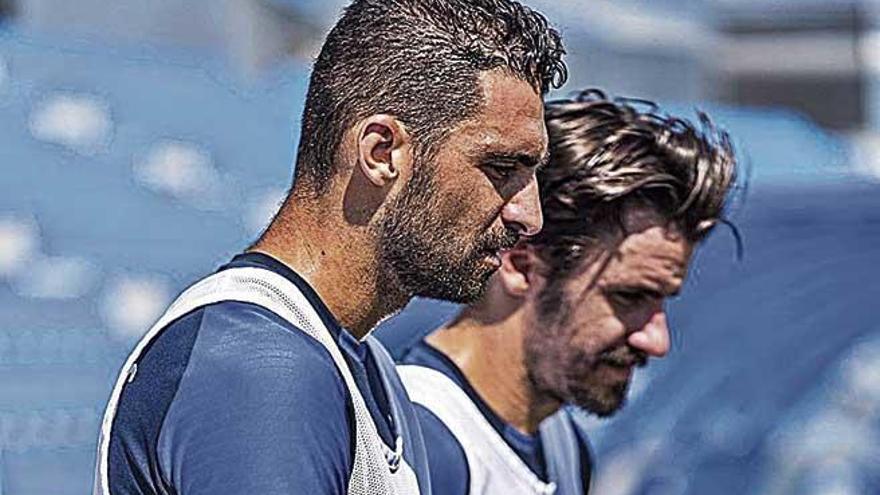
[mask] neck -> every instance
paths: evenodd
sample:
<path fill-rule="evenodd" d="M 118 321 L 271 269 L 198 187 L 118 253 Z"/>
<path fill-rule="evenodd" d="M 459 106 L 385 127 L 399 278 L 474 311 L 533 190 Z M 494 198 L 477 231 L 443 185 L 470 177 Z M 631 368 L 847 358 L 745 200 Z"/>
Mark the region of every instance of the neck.
<path fill-rule="evenodd" d="M 380 278 L 375 246 L 376 241 L 368 226 L 353 226 L 344 221 L 342 210 L 331 201 L 298 198 L 287 202 L 262 238 L 249 251 L 267 254 L 277 259 L 299 274 L 318 294 L 340 324 L 356 338 L 362 341 L 382 319 L 399 310 L 408 302 L 410 297 L 392 289 L 397 285 Z"/>
<path fill-rule="evenodd" d="M 524 320 L 521 307 L 501 318 L 486 318 L 485 311 L 478 307 L 468 307 L 451 324 L 431 334 L 427 339 L 428 343 L 445 354 L 457 365 L 484 402 L 504 421 L 520 432 L 531 435 L 536 432 L 542 420 L 556 412 L 562 406 L 557 400 L 549 399 L 533 390 L 528 379 L 523 350 Z"/>

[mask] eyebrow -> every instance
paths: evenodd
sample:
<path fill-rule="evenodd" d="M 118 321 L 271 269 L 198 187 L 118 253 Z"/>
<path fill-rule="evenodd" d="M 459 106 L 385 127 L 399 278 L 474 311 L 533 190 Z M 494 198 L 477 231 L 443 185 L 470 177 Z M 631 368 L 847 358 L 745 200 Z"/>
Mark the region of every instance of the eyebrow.
<path fill-rule="evenodd" d="M 659 299 L 670 298 L 677 298 L 681 293 L 681 287 L 680 287 L 673 291 L 667 293 L 662 284 L 656 286 L 655 281 L 652 280 L 647 282 L 630 282 L 624 281 L 610 285 L 613 288 L 619 290 L 629 290 L 638 291 Z"/>

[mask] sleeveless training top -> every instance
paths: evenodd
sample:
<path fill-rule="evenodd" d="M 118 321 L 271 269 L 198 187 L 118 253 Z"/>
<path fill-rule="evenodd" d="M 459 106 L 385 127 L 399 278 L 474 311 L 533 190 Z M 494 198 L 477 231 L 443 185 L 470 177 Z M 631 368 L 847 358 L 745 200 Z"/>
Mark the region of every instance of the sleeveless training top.
<path fill-rule="evenodd" d="M 136 376 L 138 360 L 149 345 L 167 325 L 198 308 L 225 301 L 236 301 L 260 306 L 277 315 L 313 338 L 327 350 L 336 365 L 351 396 L 356 424 L 354 461 L 347 492 L 352 495 L 420 495 L 419 487 L 414 470 L 403 458 L 404 439 L 398 435 L 394 449 L 389 448 L 382 440 L 343 355 L 319 316 L 300 290 L 286 278 L 269 270 L 258 268 L 232 268 L 210 276 L 192 286 L 181 295 L 138 344 L 126 362 L 115 385 L 103 419 L 99 441 L 94 494 L 99 495 L 110 495 L 108 473 L 109 440 L 117 406 L 125 384 Z M 375 351 L 377 346 L 371 343 L 370 348 Z"/>
<path fill-rule="evenodd" d="M 414 402 L 425 407 L 439 418 L 460 444 L 465 454 L 470 472 L 470 495 L 496 494 L 513 495 L 553 495 L 557 493 L 557 483 L 542 481 L 516 454 L 486 419 L 467 394 L 453 381 L 441 372 L 427 367 L 411 365 L 400 365 L 398 371 L 410 397 Z"/>

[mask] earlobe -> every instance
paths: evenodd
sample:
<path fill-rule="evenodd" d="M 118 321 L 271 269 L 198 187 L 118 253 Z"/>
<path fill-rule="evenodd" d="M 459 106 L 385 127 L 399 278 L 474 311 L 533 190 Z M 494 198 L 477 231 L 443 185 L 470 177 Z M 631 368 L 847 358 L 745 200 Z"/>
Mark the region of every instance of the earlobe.
<path fill-rule="evenodd" d="M 517 298 L 524 298 L 532 287 L 533 265 L 533 254 L 529 249 L 518 246 L 501 254 L 501 267 L 499 270 L 499 274 L 506 292 L 511 296 Z"/>
<path fill-rule="evenodd" d="M 406 166 L 405 162 L 410 155 L 410 139 L 404 128 L 396 118 L 385 115 L 376 115 L 367 119 L 362 123 L 358 138 L 358 162 L 360 170 L 371 183 L 378 187 L 386 187 L 395 182 L 400 173 L 401 167 Z"/>

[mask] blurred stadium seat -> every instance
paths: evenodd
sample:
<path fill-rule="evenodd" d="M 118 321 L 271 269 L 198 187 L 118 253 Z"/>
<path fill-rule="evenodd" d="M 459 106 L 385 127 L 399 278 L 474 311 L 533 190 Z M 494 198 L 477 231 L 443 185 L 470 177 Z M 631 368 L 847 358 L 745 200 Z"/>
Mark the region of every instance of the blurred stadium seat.
<path fill-rule="evenodd" d="M 291 177 L 290 167 L 307 76 L 306 69 L 291 62 L 255 83 L 242 81 L 220 61 L 172 51 L 121 49 L 80 40 L 23 33 L 6 26 L 0 33 L 0 155 L 4 170 L 0 188 L 0 494 L 83 494 L 90 490 L 95 446 L 101 414 L 115 375 L 132 343 L 174 294 L 199 275 L 213 269 L 252 240 L 266 224 Z"/>

